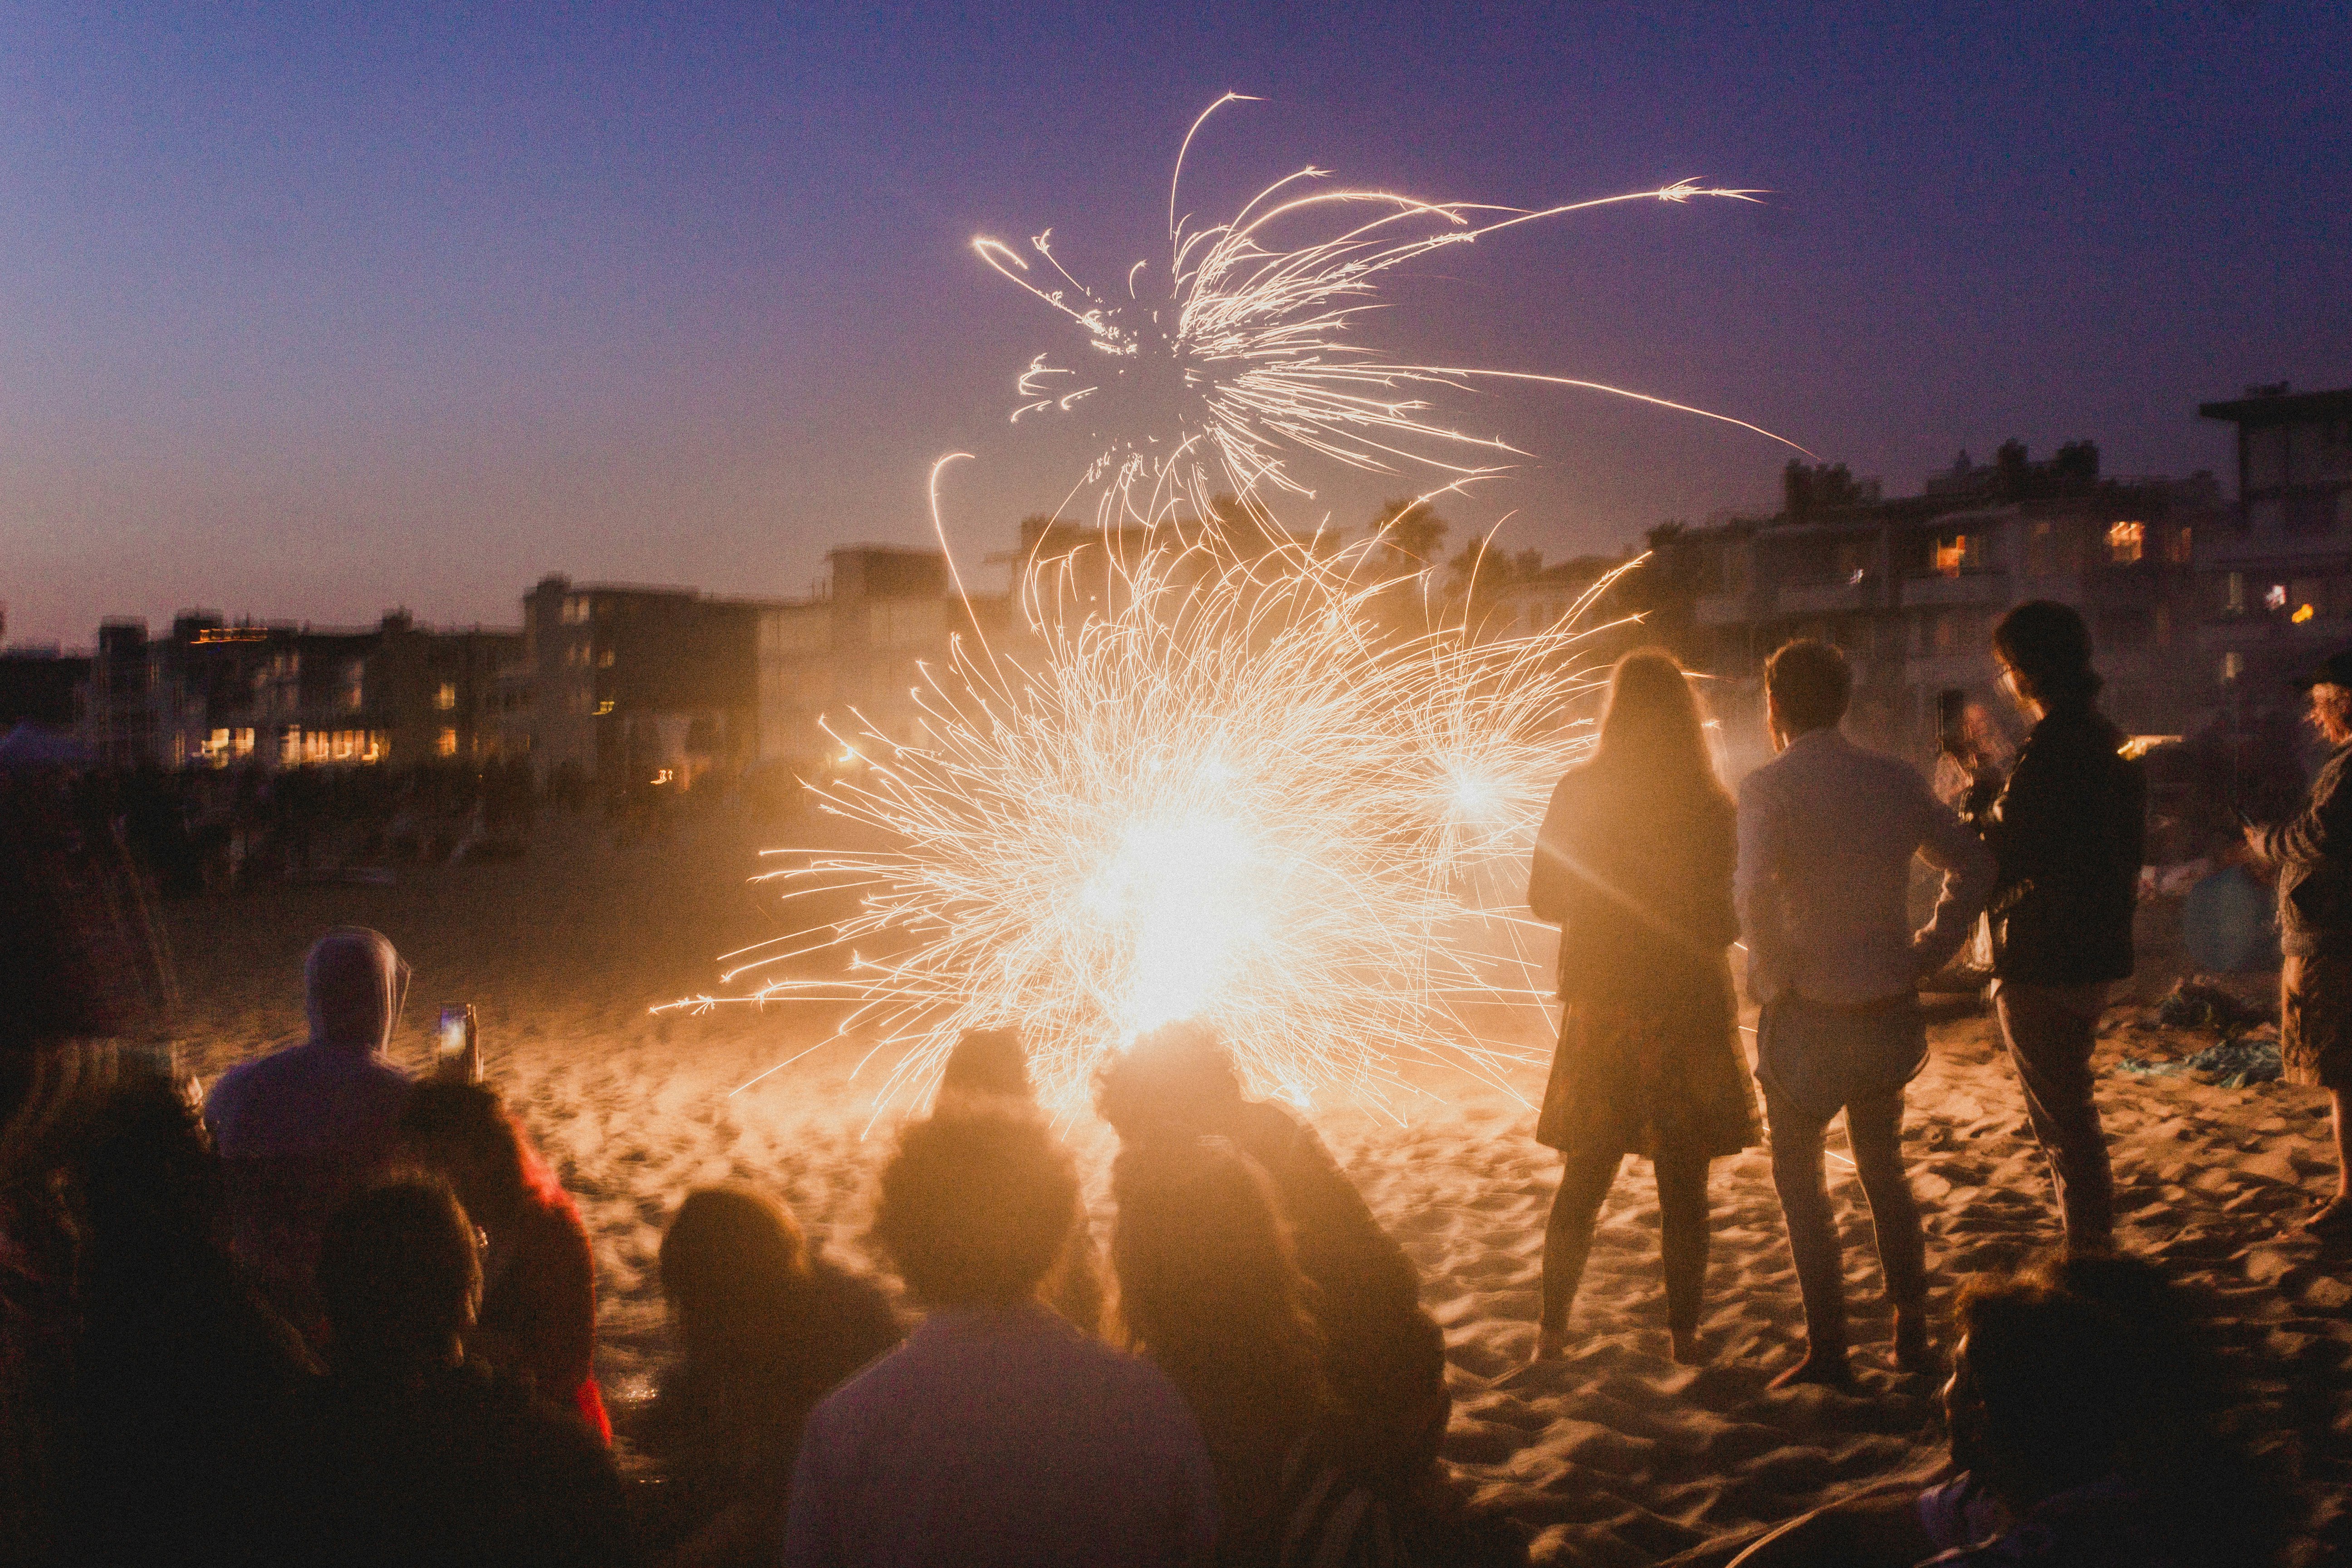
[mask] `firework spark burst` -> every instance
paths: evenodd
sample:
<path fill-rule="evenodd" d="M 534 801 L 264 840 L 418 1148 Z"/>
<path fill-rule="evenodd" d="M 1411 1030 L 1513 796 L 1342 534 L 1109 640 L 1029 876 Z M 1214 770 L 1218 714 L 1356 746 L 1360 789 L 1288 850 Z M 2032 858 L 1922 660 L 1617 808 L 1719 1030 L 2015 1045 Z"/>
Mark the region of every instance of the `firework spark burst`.
<path fill-rule="evenodd" d="M 1184 157 L 1208 118 L 1243 95 L 1226 94 L 1195 121 L 1178 156 L 1168 206 L 1169 258 L 1158 287 L 1144 291 L 1150 264 L 1139 260 L 1126 272 L 1126 300 L 1106 296 L 1076 279 L 1055 255 L 1049 229 L 1021 248 L 984 236 L 972 241 L 978 255 L 1001 275 L 1068 319 L 1085 336 L 1083 353 L 1069 365 L 1040 353 L 1019 376 L 1013 421 L 1051 414 L 1099 415 L 1106 445 L 1073 488 L 1071 502 L 1090 490 L 1095 521 L 1107 528 L 1207 517 L 1217 495 L 1238 497 L 1265 522 L 1286 502 L 1313 499 L 1291 459 L 1326 460 L 1372 472 L 1433 469 L 1446 484 L 1493 477 L 1522 452 L 1500 439 L 1440 422 L 1436 397 L 1489 381 L 1592 391 L 1730 424 L 1802 451 L 1794 443 L 1739 419 L 1601 382 L 1521 371 L 1395 362 L 1351 336 L 1383 278 L 1434 252 L 1539 222 L 1637 202 L 1755 201 L 1764 193 L 1681 181 L 1662 187 L 1534 209 L 1425 200 L 1389 191 L 1320 187 L 1327 172 L 1308 166 L 1263 189 L 1226 222 L 1194 229 L 1179 210 Z M 1319 222 L 1326 233 L 1289 243 L 1281 237 Z"/>
<path fill-rule="evenodd" d="M 853 720 L 834 733 L 866 767 L 813 787 L 824 806 L 898 848 L 798 854 L 782 878 L 801 892 L 860 889 L 857 911 L 802 939 L 742 955 L 751 1002 L 816 996 L 856 1003 L 840 1034 L 874 1040 L 891 1063 L 882 1099 L 919 1098 L 962 1029 L 1017 1026 L 1047 1103 L 1076 1110 L 1102 1056 L 1159 1024 L 1196 1016 L 1218 1029 L 1255 1089 L 1299 1100 L 1339 1085 L 1387 1096 L 1401 1063 L 1436 1058 L 1494 1075 L 1513 1052 L 1486 1042 L 1465 1012 L 1498 1004 L 1535 1008 L 1549 993 L 1516 904 L 1530 822 L 1586 732 L 1576 713 L 1598 679 L 1588 627 L 1476 643 L 1448 631 L 1385 638 L 1371 629 L 1370 608 L 1406 584 L 1362 580 L 1360 550 L 1320 554 L 1296 545 L 1243 560 L 1211 533 L 1127 561 L 1093 549 L 1041 566 L 1029 581 L 1039 600 L 1109 585 L 1112 612 L 1081 618 L 1028 606 L 1041 641 L 1018 658 L 966 644 L 922 688 L 927 739 L 903 745 Z M 792 965 L 815 943 L 859 949 L 846 976 L 793 974 Z"/>
<path fill-rule="evenodd" d="M 1753 199 L 1695 184 L 1534 211 L 1306 186 L 1311 168 L 1265 189 L 1228 222 L 1195 230 L 1177 211 L 1181 151 L 1168 214 L 1171 264 L 1163 298 L 1146 304 L 1132 268 L 1125 303 L 1106 302 L 1061 268 L 1045 235 L 1031 245 L 1037 266 L 997 240 L 974 241 L 982 258 L 1084 330 L 1087 375 L 1038 358 L 1023 375 L 1015 419 L 1130 403 L 1099 426 L 1113 434 L 1071 492 L 1095 494 L 1087 543 L 1020 563 L 1007 635 L 961 638 L 916 689 L 922 733 L 896 738 L 852 710 L 826 721 L 850 772 L 805 781 L 820 806 L 883 847 L 781 850 L 785 900 L 855 900 L 851 911 L 730 957 L 729 994 L 686 998 L 671 1007 L 829 999 L 849 1008 L 835 1032 L 888 1064 L 877 1103 L 919 1102 L 962 1030 L 1017 1026 L 1045 1102 L 1075 1113 L 1104 1057 L 1160 1023 L 1198 1016 L 1224 1037 L 1252 1089 L 1301 1101 L 1337 1085 L 1387 1100 L 1405 1063 L 1451 1060 L 1500 1081 L 1527 1028 L 1490 1026 L 1496 1006 L 1538 1014 L 1550 990 L 1539 931 L 1518 907 L 1534 827 L 1553 782 L 1590 741 L 1590 703 L 1603 676 L 1590 615 L 1612 576 L 1549 627 L 1493 639 L 1462 619 L 1430 621 L 1425 570 L 1402 577 L 1381 535 L 1348 546 L 1282 525 L 1277 509 L 1312 495 L 1292 463 L 1311 458 L 1371 470 L 1434 468 L 1443 492 L 1494 474 L 1512 447 L 1439 423 L 1433 397 L 1486 378 L 1591 388 L 1723 420 L 1726 416 L 1574 378 L 1393 363 L 1349 338 L 1381 278 L 1421 256 L 1538 220 L 1633 200 Z M 1276 232 L 1337 215 L 1337 232 L 1280 249 Z M 847 972 L 809 973 L 814 953 L 855 952 Z"/>

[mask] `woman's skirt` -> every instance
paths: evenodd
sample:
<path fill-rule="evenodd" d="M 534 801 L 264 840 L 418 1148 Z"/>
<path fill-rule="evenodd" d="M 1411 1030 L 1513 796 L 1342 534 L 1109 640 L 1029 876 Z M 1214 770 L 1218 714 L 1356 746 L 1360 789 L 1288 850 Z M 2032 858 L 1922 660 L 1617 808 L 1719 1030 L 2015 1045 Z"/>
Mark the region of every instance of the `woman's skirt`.
<path fill-rule="evenodd" d="M 1570 999 L 1536 1133 L 1538 1142 L 1575 1158 L 1633 1152 L 1654 1160 L 1662 1150 L 1689 1157 L 1711 1158 L 1737 1152 L 1759 1142 L 1759 1120 L 1752 1081 L 1738 1045 L 1727 973 L 1719 985 L 1703 984 L 1674 1000 Z"/>

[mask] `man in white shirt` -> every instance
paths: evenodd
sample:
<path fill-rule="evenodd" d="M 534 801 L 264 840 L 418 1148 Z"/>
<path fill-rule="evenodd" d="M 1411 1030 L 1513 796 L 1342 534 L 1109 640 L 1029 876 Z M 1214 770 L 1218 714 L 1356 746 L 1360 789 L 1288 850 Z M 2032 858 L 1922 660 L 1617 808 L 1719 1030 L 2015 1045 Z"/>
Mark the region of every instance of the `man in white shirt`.
<path fill-rule="evenodd" d="M 1758 1074 L 1765 1097 L 1777 1189 L 1784 1210 L 1806 1314 L 1809 1352 L 1774 1383 L 1851 1383 L 1841 1249 L 1823 1176 L 1825 1127 L 1843 1110 L 1855 1168 L 1870 1205 L 1883 1272 L 1895 1311 L 1895 1361 L 1906 1371 L 1927 1370 L 1924 1237 L 1899 1152 L 1904 1088 L 1926 1063 L 1926 1042 L 1916 983 L 1951 959 L 1983 908 L 1995 877 L 1992 857 L 1905 763 L 1853 746 L 1838 729 L 1851 696 L 1852 672 L 1834 646 L 1805 638 L 1784 645 L 1766 666 L 1767 719 L 1779 756 L 1744 780 L 1738 793 L 1738 858 L 1734 891 L 1748 949 L 1748 989 L 1760 1005 Z M 1906 911 L 1911 859 L 1916 853 L 1946 873 L 1933 920 L 1914 932 Z"/>

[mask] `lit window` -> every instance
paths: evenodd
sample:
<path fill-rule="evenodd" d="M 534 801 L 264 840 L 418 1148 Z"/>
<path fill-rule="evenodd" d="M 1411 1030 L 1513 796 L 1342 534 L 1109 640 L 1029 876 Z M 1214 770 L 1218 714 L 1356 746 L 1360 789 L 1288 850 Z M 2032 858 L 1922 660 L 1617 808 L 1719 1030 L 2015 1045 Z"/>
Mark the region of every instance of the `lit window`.
<path fill-rule="evenodd" d="M 2223 655 L 2221 666 L 2221 679 L 2225 682 L 2233 682 L 2242 677 L 2243 667 L 2242 654 L 2237 651 L 2230 651 Z"/>
<path fill-rule="evenodd" d="M 612 668 L 614 662 L 614 653 L 608 648 L 597 656 L 595 662 L 597 668 Z"/>
<path fill-rule="evenodd" d="M 2225 609 L 2227 614 L 2236 616 L 2245 614 L 2245 586 L 2244 574 L 2239 571 L 2227 574 L 2225 594 Z"/>
<path fill-rule="evenodd" d="M 436 708 L 442 710 L 453 710 L 457 705 L 457 694 L 454 683 L 443 682 L 438 685 L 435 701 Z"/>
<path fill-rule="evenodd" d="M 2292 623 L 2300 625 L 2315 618 L 2315 607 L 2310 603 L 2306 602 L 2297 605 L 2289 617 Z"/>
<path fill-rule="evenodd" d="M 2193 539 L 2192 531 L 2189 527 L 2182 526 L 2174 531 L 2167 554 L 2168 561 L 2174 564 L 2189 564 L 2193 558 L 2192 542 Z"/>
<path fill-rule="evenodd" d="M 2264 590 L 2263 601 L 2265 609 L 2274 612 L 2285 609 L 2289 595 L 2284 584 L 2273 584 Z"/>
<path fill-rule="evenodd" d="M 2146 528 L 2143 522 L 2136 521 L 2119 521 L 2112 523 L 2105 535 L 2111 562 L 2116 564 L 2139 563 L 2143 557 L 2146 540 Z"/>
<path fill-rule="evenodd" d="M 614 704 L 612 699 L 597 701 L 594 708 L 594 712 L 599 715 L 608 714 L 613 711 Z"/>
<path fill-rule="evenodd" d="M 1982 535 L 1959 533 L 1938 538 L 1935 547 L 1933 560 L 1934 569 L 1939 575 L 1955 576 L 1979 568 L 1981 564 Z"/>
<path fill-rule="evenodd" d="M 457 750 L 457 731 L 453 728 L 444 727 L 439 731 L 436 743 L 437 753 L 444 757 L 456 756 Z"/>

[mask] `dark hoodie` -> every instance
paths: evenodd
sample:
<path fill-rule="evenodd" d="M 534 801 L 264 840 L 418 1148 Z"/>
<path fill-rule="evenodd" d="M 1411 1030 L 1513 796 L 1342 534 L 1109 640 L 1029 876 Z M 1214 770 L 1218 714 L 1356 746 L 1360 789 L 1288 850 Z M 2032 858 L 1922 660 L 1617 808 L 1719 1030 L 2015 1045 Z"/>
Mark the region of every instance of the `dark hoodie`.
<path fill-rule="evenodd" d="M 410 1088 L 408 1077 L 384 1057 L 404 989 L 405 971 L 386 937 L 364 928 L 339 928 L 313 943 L 304 965 L 310 1039 L 228 1070 L 213 1089 L 205 1110 L 226 1171 L 233 1245 L 279 1310 L 306 1331 L 316 1326 L 317 1309 L 310 1280 L 326 1218 L 383 1168 L 393 1151 L 396 1119 Z"/>

